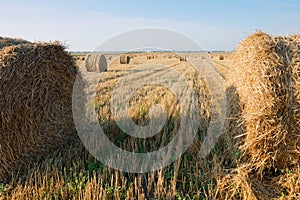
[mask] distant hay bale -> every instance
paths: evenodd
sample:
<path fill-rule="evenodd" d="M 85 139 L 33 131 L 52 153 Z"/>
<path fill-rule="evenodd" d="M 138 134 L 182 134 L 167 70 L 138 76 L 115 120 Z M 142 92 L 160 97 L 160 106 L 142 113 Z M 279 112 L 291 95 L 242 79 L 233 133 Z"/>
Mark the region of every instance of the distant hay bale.
<path fill-rule="evenodd" d="M 95 53 L 91 53 L 86 56 L 85 61 L 86 70 L 89 72 L 103 72 L 107 71 L 107 61 L 105 56 L 101 54 Z"/>
<path fill-rule="evenodd" d="M 212 52 L 206 52 L 208 53 L 208 57 L 211 59 L 213 59 L 214 56 L 213 56 Z"/>
<path fill-rule="evenodd" d="M 130 57 L 126 55 L 122 55 L 120 58 L 120 64 L 129 64 L 130 62 Z"/>
<path fill-rule="evenodd" d="M 25 170 L 36 161 L 52 152 L 63 145 L 77 138 L 72 113 L 72 94 L 73 86 L 77 73 L 74 61 L 71 55 L 64 50 L 64 47 L 57 43 L 40 43 L 17 46 L 5 47 L 0 53 L 0 107 L 1 111 L 0 120 L 0 181 L 3 182 L 9 181 L 22 175 Z"/>
<path fill-rule="evenodd" d="M 147 58 L 148 60 L 156 58 L 153 56 L 154 55 L 150 56 L 147 56 Z"/>
<path fill-rule="evenodd" d="M 186 58 L 186 56 L 182 57 L 184 56 L 180 56 L 179 59 L 181 61 L 187 61 Z"/>
<path fill-rule="evenodd" d="M 222 53 L 219 57 L 219 60 L 224 60 L 224 55 Z"/>

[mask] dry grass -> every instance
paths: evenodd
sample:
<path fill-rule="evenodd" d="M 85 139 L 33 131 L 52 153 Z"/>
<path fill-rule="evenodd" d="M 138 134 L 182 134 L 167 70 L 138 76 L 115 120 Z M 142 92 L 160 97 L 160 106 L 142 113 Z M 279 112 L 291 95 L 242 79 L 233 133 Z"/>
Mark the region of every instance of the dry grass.
<path fill-rule="evenodd" d="M 48 159 L 29 173 L 25 182 L 19 183 L 14 189 L 7 187 L 1 191 L 1 199 L 61 199 L 157 199 L 178 199 L 182 198 L 201 199 L 213 199 L 215 194 L 214 189 L 214 183 L 210 178 L 214 173 L 210 168 L 211 163 L 205 163 L 197 159 L 197 153 L 198 147 L 194 144 L 185 155 L 179 160 L 173 164 L 159 171 L 142 174 L 134 174 L 124 173 L 104 166 L 85 151 L 84 148 L 79 146 L 69 147 L 67 151 L 61 151 Z"/>

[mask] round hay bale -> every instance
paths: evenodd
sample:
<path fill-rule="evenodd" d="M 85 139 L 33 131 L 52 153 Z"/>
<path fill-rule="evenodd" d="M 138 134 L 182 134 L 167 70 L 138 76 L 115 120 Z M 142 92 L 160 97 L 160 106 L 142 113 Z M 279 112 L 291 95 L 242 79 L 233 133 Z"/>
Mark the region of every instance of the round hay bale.
<path fill-rule="evenodd" d="M 85 63 L 86 69 L 88 72 L 103 72 L 107 71 L 107 61 L 105 56 L 97 53 L 98 54 L 88 54 L 85 59 Z"/>
<path fill-rule="evenodd" d="M 63 145 L 75 140 L 77 136 L 73 121 L 72 110 L 72 95 L 73 85 L 77 74 L 77 70 L 72 56 L 64 50 L 64 47 L 57 43 L 39 43 L 17 46 L 5 47 L 0 53 L 0 108 L 1 112 L 0 119 L 0 178 L 1 182 L 6 182 L 17 178 L 22 175 L 25 170 L 39 159 L 47 155 Z"/>
<path fill-rule="evenodd" d="M 222 53 L 219 57 L 219 60 L 224 60 L 224 55 Z"/>
<path fill-rule="evenodd" d="M 271 37 L 264 33 L 259 32 L 249 37 L 241 43 L 235 52 L 233 64 L 230 70 L 229 76 L 239 95 L 243 106 L 243 114 L 244 122 L 247 128 L 244 148 L 251 156 L 252 162 L 255 167 L 261 171 L 266 168 L 276 168 L 281 169 L 300 162 L 300 153 L 299 148 L 300 144 L 299 125 L 300 122 L 299 97 L 300 86 L 298 81 L 300 77 L 298 73 L 300 69 L 300 45 L 300 37 Z"/>
<path fill-rule="evenodd" d="M 31 42 L 21 39 L 6 38 L 0 37 L 0 50 L 7 46 L 13 46 L 25 44 L 31 44 Z"/>
<path fill-rule="evenodd" d="M 130 60 L 130 57 L 126 55 L 122 55 L 120 58 L 120 64 L 129 64 Z"/>
<path fill-rule="evenodd" d="M 299 185 L 294 176 L 292 182 L 289 174 L 299 174 L 300 150 L 300 73 L 300 36 L 278 37 L 272 37 L 261 31 L 250 36 L 240 43 L 233 57 L 233 61 L 227 76 L 229 81 L 239 98 L 240 118 L 230 122 L 232 124 L 241 124 L 234 127 L 230 131 L 238 133 L 239 142 L 237 141 L 233 144 L 227 146 L 239 146 L 241 158 L 236 158 L 236 166 L 228 174 L 218 181 L 218 188 L 221 200 L 228 197 L 236 199 L 277 199 L 280 194 L 284 194 L 287 199 L 295 199 L 295 194 L 299 196 Z M 242 125 L 243 129 L 238 131 Z"/>

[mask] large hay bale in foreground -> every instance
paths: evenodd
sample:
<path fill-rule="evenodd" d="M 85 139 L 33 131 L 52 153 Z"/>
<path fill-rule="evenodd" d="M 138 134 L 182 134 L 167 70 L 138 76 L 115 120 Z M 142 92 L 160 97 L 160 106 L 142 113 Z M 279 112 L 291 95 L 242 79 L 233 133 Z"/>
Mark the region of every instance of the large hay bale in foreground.
<path fill-rule="evenodd" d="M 287 179 L 289 173 L 299 173 L 300 151 L 300 75 L 300 36 L 278 37 L 273 37 L 261 32 L 259 32 L 250 36 L 239 45 L 234 55 L 232 65 L 228 73 L 228 78 L 231 85 L 235 88 L 240 100 L 242 123 L 245 129 L 240 135 L 243 141 L 240 145 L 242 156 L 237 162 L 236 168 L 231 171 L 232 172 L 219 181 L 219 190 L 221 194 L 220 198 L 249 199 L 268 199 L 279 198 L 281 193 L 291 198 L 290 191 L 298 191 L 297 195 L 300 195 L 299 190 L 299 181 L 295 184 Z"/>
<path fill-rule="evenodd" d="M 300 112 L 299 108 L 300 98 L 299 72 L 300 68 L 300 37 L 277 37 L 273 38 L 264 33 L 259 32 L 249 37 L 239 45 L 235 54 L 233 64 L 230 70 L 229 75 L 240 97 L 243 108 L 242 113 L 246 129 L 246 133 L 245 144 L 243 149 L 251 154 L 251 162 L 261 173 L 263 169 L 272 167 L 280 169 L 288 167 L 292 165 L 299 164 L 300 158 Z"/>
<path fill-rule="evenodd" d="M 96 53 L 92 53 L 92 54 L 87 55 L 85 59 L 86 70 L 89 72 L 103 72 L 107 71 L 107 61 L 105 56 L 101 54 Z"/>
<path fill-rule="evenodd" d="M 9 181 L 13 178 L 19 177 L 26 169 L 40 158 L 45 156 L 62 145 L 67 143 L 77 138 L 72 113 L 72 95 L 73 85 L 77 74 L 77 70 L 71 55 L 65 51 L 63 47 L 57 43 L 40 43 L 18 46 L 6 47 L 0 53 L 0 108 L 1 112 L 0 119 L 0 182 Z"/>

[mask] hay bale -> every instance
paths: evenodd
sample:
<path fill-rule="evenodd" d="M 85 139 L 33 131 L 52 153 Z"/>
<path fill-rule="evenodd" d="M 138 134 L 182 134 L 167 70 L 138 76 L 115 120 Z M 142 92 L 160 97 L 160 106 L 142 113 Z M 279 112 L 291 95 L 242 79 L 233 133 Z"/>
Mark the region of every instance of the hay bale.
<path fill-rule="evenodd" d="M 150 56 L 152 55 L 146 57 L 148 58 L 146 59 L 150 60 L 155 58 L 155 56 L 154 55 Z"/>
<path fill-rule="evenodd" d="M 222 53 L 219 57 L 219 60 L 224 60 L 224 55 Z"/>
<path fill-rule="evenodd" d="M 239 145 L 242 155 L 238 160 L 234 170 L 222 179 L 220 179 L 218 185 L 221 194 L 220 198 L 246 199 L 251 197 L 253 199 L 269 199 L 278 198 L 281 192 L 291 196 L 288 192 L 292 191 L 296 191 L 300 184 L 293 184 L 287 179 L 288 175 L 279 171 L 285 169 L 288 171 L 299 171 L 300 153 L 300 78 L 299 74 L 300 66 L 300 36 L 278 37 L 272 37 L 262 32 L 258 32 L 250 36 L 240 43 L 233 57 L 233 61 L 227 76 L 229 83 L 235 89 L 240 100 L 241 116 L 242 119 L 237 119 L 236 122 L 241 121 L 244 128 L 239 138 L 243 140 Z M 241 129 L 237 125 L 236 129 Z M 286 190 L 282 190 L 284 186 Z"/>
<path fill-rule="evenodd" d="M 85 59 L 85 63 L 86 69 L 88 72 L 103 72 L 107 71 L 107 61 L 105 56 L 101 54 L 95 53 L 91 53 L 93 54 L 88 54 Z"/>
<path fill-rule="evenodd" d="M 184 56 L 180 56 L 179 59 L 181 61 L 187 61 L 186 58 L 186 56 L 182 57 Z"/>
<path fill-rule="evenodd" d="M 299 47 L 300 37 L 277 37 L 273 38 L 266 34 L 260 32 L 251 36 L 241 43 L 235 53 L 233 63 L 229 72 L 233 84 L 236 88 L 243 105 L 243 117 L 246 128 L 247 126 L 245 144 L 243 149 L 251 154 L 251 162 L 261 173 L 263 169 L 272 167 L 280 169 L 288 167 L 294 164 L 298 164 L 300 160 L 300 153 L 299 148 L 300 144 L 299 125 L 300 121 L 299 98 L 299 76 L 298 72 L 300 69 L 300 54 Z"/>
<path fill-rule="evenodd" d="M 31 42 L 21 39 L 6 38 L 0 37 L 0 50 L 7 46 L 13 46 L 25 44 L 31 44 Z"/>
<path fill-rule="evenodd" d="M 0 119 L 0 178 L 1 182 L 5 182 L 17 177 L 21 176 L 26 169 L 35 162 L 65 144 L 77 138 L 72 113 L 72 94 L 73 86 L 77 73 L 74 61 L 71 55 L 64 50 L 64 47 L 57 43 L 40 43 L 17 46 L 5 47 L 0 53 L 0 108 L 1 112 Z"/>
<path fill-rule="evenodd" d="M 126 55 L 122 55 L 120 58 L 120 64 L 129 64 L 130 60 L 130 57 Z"/>

